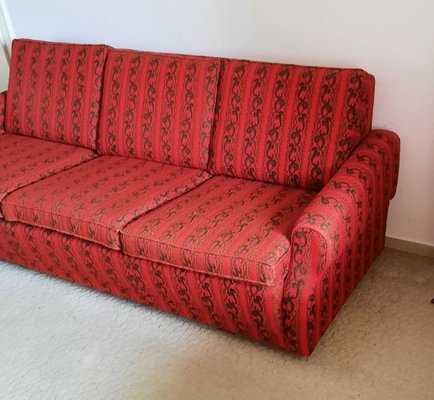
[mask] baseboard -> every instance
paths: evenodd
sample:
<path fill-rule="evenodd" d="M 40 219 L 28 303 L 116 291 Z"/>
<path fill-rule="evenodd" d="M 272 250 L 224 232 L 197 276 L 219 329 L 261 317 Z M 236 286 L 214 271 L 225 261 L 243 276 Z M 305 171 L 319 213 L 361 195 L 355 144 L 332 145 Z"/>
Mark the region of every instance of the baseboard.
<path fill-rule="evenodd" d="M 415 242 L 404 240 L 394 238 L 386 237 L 385 245 L 386 247 L 403 251 L 415 254 L 434 258 L 434 246 L 427 245 Z"/>

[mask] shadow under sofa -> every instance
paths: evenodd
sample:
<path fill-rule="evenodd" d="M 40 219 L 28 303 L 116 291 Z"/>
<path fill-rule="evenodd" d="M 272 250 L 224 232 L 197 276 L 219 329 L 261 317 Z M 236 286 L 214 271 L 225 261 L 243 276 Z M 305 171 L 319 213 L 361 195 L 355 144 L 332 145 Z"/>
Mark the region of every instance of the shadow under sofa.
<path fill-rule="evenodd" d="M 0 258 L 83 285 L 308 356 L 351 293 L 383 248 L 388 205 L 396 190 L 399 160 L 399 137 L 386 130 L 371 130 L 374 86 L 374 78 L 362 70 L 312 67 L 114 49 L 104 45 L 79 45 L 20 39 L 13 41 L 9 90 L 0 96 Z"/>

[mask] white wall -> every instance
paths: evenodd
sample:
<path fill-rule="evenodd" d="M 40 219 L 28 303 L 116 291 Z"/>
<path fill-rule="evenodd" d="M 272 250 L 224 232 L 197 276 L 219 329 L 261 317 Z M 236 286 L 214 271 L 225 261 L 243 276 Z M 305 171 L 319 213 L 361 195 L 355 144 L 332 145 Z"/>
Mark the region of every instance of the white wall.
<path fill-rule="evenodd" d="M 7 89 L 8 77 L 9 73 L 7 60 L 6 57 L 5 52 L 1 46 L 1 36 L 0 39 L 0 92 L 1 92 Z"/>
<path fill-rule="evenodd" d="M 14 36 L 9 16 L 6 10 L 6 6 L 4 0 L 0 0 L 0 92 L 1 92 L 7 89 L 8 80 L 9 76 L 9 69 L 10 47 L 11 40 Z"/>
<path fill-rule="evenodd" d="M 377 79 L 374 126 L 395 130 L 402 138 L 401 171 L 397 195 L 392 202 L 387 234 L 392 237 L 434 245 L 434 0 L 428 0 L 316 0 L 128 0 L 77 0 L 73 1 L 45 0 L 6 0 L 16 36 L 75 42 L 103 42 L 114 46 L 139 49 L 239 57 L 285 62 L 354 67 L 361 67 L 374 74 Z"/>

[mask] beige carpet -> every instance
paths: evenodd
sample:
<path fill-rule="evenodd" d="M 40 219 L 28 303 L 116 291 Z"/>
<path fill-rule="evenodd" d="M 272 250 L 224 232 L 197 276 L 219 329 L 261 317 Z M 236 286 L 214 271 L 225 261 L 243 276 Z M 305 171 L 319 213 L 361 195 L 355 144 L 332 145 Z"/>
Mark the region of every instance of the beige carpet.
<path fill-rule="evenodd" d="M 0 262 L 0 399 L 75 399 L 174 399 L 266 399 L 412 399 L 434 400 L 434 305 L 429 302 L 434 296 L 434 260 L 387 249 L 359 286 L 322 340 L 312 356 L 305 359 L 153 310 L 123 301 L 15 266 Z"/>

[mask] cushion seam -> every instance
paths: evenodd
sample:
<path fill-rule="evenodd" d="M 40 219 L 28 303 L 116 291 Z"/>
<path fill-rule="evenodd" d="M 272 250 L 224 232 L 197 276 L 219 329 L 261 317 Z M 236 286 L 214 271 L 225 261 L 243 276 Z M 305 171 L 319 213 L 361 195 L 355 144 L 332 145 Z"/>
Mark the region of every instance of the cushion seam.
<path fill-rule="evenodd" d="M 68 217 L 64 215 L 49 211 L 45 211 L 38 208 L 19 205 L 12 203 L 8 203 L 7 201 L 3 203 L 3 207 L 2 209 L 4 214 L 4 207 L 12 207 L 23 208 L 27 210 L 34 210 L 44 214 L 49 215 L 56 216 L 62 218 L 73 218 L 79 222 L 86 224 L 88 223 L 92 223 L 102 228 L 107 229 L 117 234 L 121 231 L 114 231 L 113 228 L 108 227 L 96 222 L 89 221 L 85 221 L 79 218 L 73 217 Z M 42 225 L 38 225 L 46 228 L 55 230 L 55 228 L 47 226 Z M 21 222 L 19 219 L 14 219 L 4 218 L 8 220 Z M 68 233 L 73 236 L 79 236 L 72 233 Z M 29 224 L 32 226 L 33 222 L 27 222 Z M 88 238 L 86 239 L 92 241 L 92 239 Z M 69 234 L 63 230 L 65 234 Z"/>
<path fill-rule="evenodd" d="M 203 270 L 194 269 L 190 267 L 179 265 L 166 260 L 160 260 L 150 257 L 142 257 L 131 253 L 125 250 L 122 245 L 122 253 L 135 258 L 142 259 L 152 262 L 164 264 L 170 266 L 174 268 L 179 268 L 184 270 L 188 270 L 197 273 L 201 273 L 207 275 L 211 275 L 220 278 L 239 281 L 240 282 L 246 282 L 252 284 L 264 286 L 275 286 L 275 280 L 265 282 L 255 281 L 251 279 L 247 278 L 238 277 L 225 275 L 226 274 L 218 274 L 215 272 Z"/>
<path fill-rule="evenodd" d="M 269 264 L 262 261 L 257 261 L 237 256 L 231 257 L 208 252 L 199 251 L 188 249 L 184 247 L 180 247 L 163 242 L 158 241 L 153 239 L 145 239 L 142 237 L 133 235 L 125 234 L 121 229 L 120 234 L 128 238 L 139 239 L 149 241 L 155 243 L 163 244 L 179 250 L 185 250 L 195 252 L 206 255 L 213 255 L 217 257 L 221 257 L 229 259 L 238 259 L 243 260 L 254 263 L 271 268 L 279 263 L 282 258 L 288 253 L 289 249 L 284 252 L 278 259 L 274 264 Z"/>

